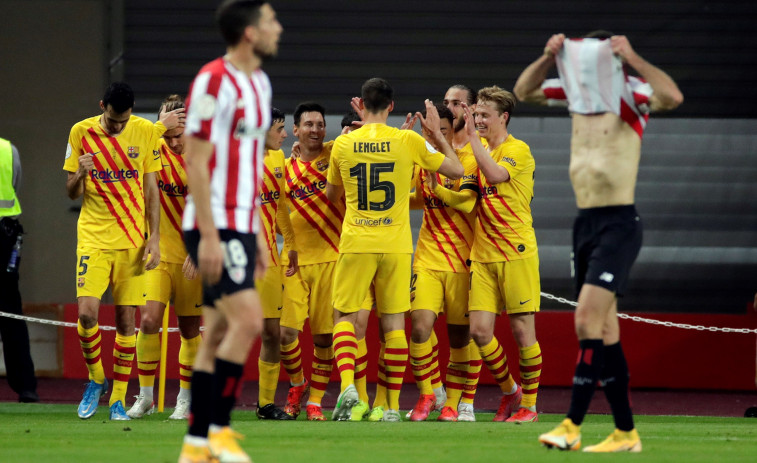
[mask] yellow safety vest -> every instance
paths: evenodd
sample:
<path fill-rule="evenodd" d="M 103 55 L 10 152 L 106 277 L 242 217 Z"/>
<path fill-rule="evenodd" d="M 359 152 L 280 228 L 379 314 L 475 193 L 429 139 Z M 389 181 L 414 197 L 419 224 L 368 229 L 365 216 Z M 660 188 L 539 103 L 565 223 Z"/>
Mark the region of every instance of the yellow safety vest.
<path fill-rule="evenodd" d="M 0 138 L 0 217 L 18 216 L 21 212 L 21 208 L 13 185 L 13 155 L 11 143 L 4 139 Z"/>

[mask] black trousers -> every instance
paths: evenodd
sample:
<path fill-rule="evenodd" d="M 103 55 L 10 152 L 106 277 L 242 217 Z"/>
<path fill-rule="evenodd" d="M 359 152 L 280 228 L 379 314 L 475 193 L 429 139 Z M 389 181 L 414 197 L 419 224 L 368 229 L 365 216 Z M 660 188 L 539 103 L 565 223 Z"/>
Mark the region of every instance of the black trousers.
<path fill-rule="evenodd" d="M 0 316 L 0 337 L 2 338 L 7 379 L 12 390 L 19 394 L 26 392 L 36 392 L 37 381 L 36 381 L 34 365 L 30 353 L 30 343 L 26 322 L 18 320 Z M 2 218 L 0 222 L 0 311 L 15 314 L 22 315 L 22 304 L 19 289 L 19 281 L 18 266 L 16 272 L 7 272 L 6 268 L 18 233 L 22 233 L 23 229 L 16 219 Z"/>

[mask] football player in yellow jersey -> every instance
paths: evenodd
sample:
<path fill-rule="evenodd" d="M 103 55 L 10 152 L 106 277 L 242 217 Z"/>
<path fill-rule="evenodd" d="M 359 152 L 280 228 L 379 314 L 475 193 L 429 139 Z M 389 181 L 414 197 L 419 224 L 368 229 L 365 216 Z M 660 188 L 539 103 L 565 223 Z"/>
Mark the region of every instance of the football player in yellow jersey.
<path fill-rule="evenodd" d="M 472 154 L 467 151 L 455 150 L 465 170 L 463 180 L 456 181 L 416 168 L 415 177 L 415 191 L 411 196 L 411 208 L 424 208 L 424 218 L 420 231 L 413 266 L 416 297 L 411 302 L 412 329 L 410 347 L 410 360 L 421 396 L 409 416 L 411 421 L 424 421 L 432 409 L 442 409 L 439 421 L 457 421 L 458 405 L 466 384 L 468 369 L 470 340 L 467 316 L 468 302 L 468 260 L 473 239 L 474 209 L 478 196 L 478 168 Z M 436 318 L 443 311 L 446 315 L 451 351 L 447 379 L 448 397 L 435 391 L 431 379 L 438 366 L 433 350 L 435 343 L 431 339 Z M 437 105 L 441 131 L 448 143 L 452 146 L 454 116 L 447 106 Z"/>
<path fill-rule="evenodd" d="M 340 243 L 334 283 L 334 348 L 341 379 L 341 390 L 332 418 L 336 420 L 344 419 L 359 399 L 354 383 L 354 371 L 357 346 L 354 328 L 360 308 L 372 282 L 375 286 L 376 308 L 380 314 L 386 345 L 384 356 L 388 385 L 387 409 L 383 421 L 399 421 L 399 394 L 408 356 L 407 342 L 404 330 L 404 314 L 410 307 L 408 285 L 411 275 L 410 261 L 413 248 L 409 220 L 409 197 L 414 163 L 431 172 L 438 171 L 454 180 L 463 176 L 463 168 L 455 153 L 441 134 L 438 115 L 431 101 L 426 101 L 427 118 L 417 114 L 422 125 L 436 145 L 442 147 L 444 155 L 436 151 L 417 133 L 385 126 L 388 115 L 394 108 L 392 88 L 385 79 L 371 78 L 363 84 L 360 104 L 365 113 L 364 126 L 338 138 L 334 144 L 327 188 L 328 197 L 335 203 L 344 192 L 347 206 Z"/>
<path fill-rule="evenodd" d="M 289 376 L 291 385 L 284 411 L 295 417 L 299 414 L 301 399 L 309 386 L 310 390 L 306 408 L 308 420 L 324 421 L 321 404 L 331 374 L 333 361 L 332 337 L 333 317 L 331 296 L 335 263 L 338 256 L 338 248 L 344 214 L 344 201 L 330 202 L 325 194 L 326 172 L 330 163 L 332 142 L 324 144 L 325 130 L 324 108 L 318 103 L 306 102 L 297 106 L 294 112 L 294 133 L 299 143 L 299 155 L 287 159 L 285 169 L 286 187 L 286 206 L 289 211 L 298 252 L 299 272 L 286 281 L 281 319 L 281 357 Z M 304 378 L 298 337 L 308 319 L 314 346 L 312 375 L 309 381 Z"/>
<path fill-rule="evenodd" d="M 102 114 L 77 123 L 71 128 L 64 167 L 67 172 L 66 190 L 70 199 L 84 196 L 78 223 L 77 264 L 78 332 L 90 379 L 78 409 L 79 418 L 86 419 L 95 414 L 100 396 L 108 390 L 101 359 L 101 333 L 97 322 L 101 296 L 112 284 L 116 315 L 116 341 L 114 349 L 114 382 L 110 402 L 110 420 L 130 420 L 124 409 L 126 388 L 135 352 L 135 321 L 136 307 L 145 304 L 145 283 L 144 270 L 155 268 L 160 262 L 159 233 L 160 208 L 157 173 L 161 168 L 161 157 L 157 147 L 159 138 L 166 130 L 172 130 L 183 124 L 184 110 L 167 111 L 157 124 L 132 115 L 135 94 L 126 83 L 117 82 L 110 85 L 100 103 Z M 145 239 L 149 226 L 149 239 Z"/>
<path fill-rule="evenodd" d="M 509 134 L 507 128 L 515 103 L 515 97 L 507 91 L 493 85 L 478 91 L 475 115 L 464 105 L 466 128 L 480 173 L 479 180 L 480 196 L 474 242 L 471 252 L 469 311 L 471 336 L 479 347 L 481 356 L 503 392 L 501 403 L 494 420 L 520 423 L 538 421 L 535 405 L 541 369 L 541 351 L 535 335 L 535 314 L 540 308 L 540 285 L 538 265 L 538 254 L 530 207 L 533 191 L 535 162 L 527 145 Z M 522 387 L 516 384 L 509 372 L 505 352 L 494 335 L 495 320 L 504 305 L 507 312 L 513 335 L 520 350 L 520 375 Z M 488 149 L 481 143 L 476 133 L 488 141 Z"/>
<path fill-rule="evenodd" d="M 284 237 L 285 246 L 288 250 L 288 267 L 286 271 L 286 277 L 294 275 L 298 267 L 298 255 L 291 223 L 285 201 L 285 158 L 281 146 L 287 136 L 284 113 L 276 108 L 272 108 L 272 124 L 267 134 L 264 162 L 264 176 L 260 191 L 261 207 L 262 229 L 269 254 L 268 266 L 263 278 L 255 281 L 255 286 L 259 289 L 264 320 L 261 348 L 258 362 L 259 380 L 259 393 L 256 414 L 259 419 L 290 420 L 295 419 L 274 405 L 274 398 L 280 371 L 280 320 L 282 308 L 283 269 L 281 263 L 282 259 L 278 250 L 276 238 L 277 228 Z"/>
<path fill-rule="evenodd" d="M 136 349 L 139 375 L 140 391 L 133 406 L 126 412 L 130 418 L 139 418 L 154 413 L 154 391 L 155 371 L 160 360 L 160 329 L 166 307 L 172 300 L 177 317 L 181 340 L 179 353 L 180 387 L 175 409 L 168 419 L 187 419 L 189 414 L 192 367 L 200 341 L 200 330 L 202 310 L 202 288 L 200 279 L 195 279 L 196 267 L 188 256 L 184 245 L 181 224 L 187 190 L 183 156 L 184 148 L 184 129 L 183 124 L 176 128 L 165 132 L 159 145 L 163 169 L 157 174 L 161 208 L 160 231 L 160 264 L 146 273 L 146 305 L 140 308 L 140 330 L 137 336 Z M 184 108 L 184 100 L 178 95 L 170 95 L 161 104 L 159 118 L 165 113 Z"/>
<path fill-rule="evenodd" d="M 454 117 L 453 127 L 454 131 L 453 136 L 452 147 L 457 150 L 466 148 L 470 151 L 470 142 L 468 134 L 465 128 L 465 120 L 464 116 L 463 103 L 467 104 L 471 111 L 475 111 L 476 96 L 476 92 L 469 87 L 463 84 L 455 84 L 448 89 L 444 96 L 443 103 L 452 113 Z"/>

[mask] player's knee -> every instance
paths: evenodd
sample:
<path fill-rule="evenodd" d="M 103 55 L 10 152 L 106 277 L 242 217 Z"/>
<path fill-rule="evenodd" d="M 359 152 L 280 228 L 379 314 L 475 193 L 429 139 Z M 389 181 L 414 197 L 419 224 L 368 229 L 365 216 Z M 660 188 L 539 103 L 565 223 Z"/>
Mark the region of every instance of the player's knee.
<path fill-rule="evenodd" d="M 154 334 L 158 332 L 160 327 L 161 321 L 157 315 L 149 312 L 145 312 L 141 314 L 140 323 L 140 330 L 147 334 Z"/>
<path fill-rule="evenodd" d="M 262 342 L 267 344 L 274 345 L 279 345 L 281 338 L 281 333 L 278 325 L 274 326 L 265 323 L 261 334 L 261 338 Z"/>
<path fill-rule="evenodd" d="M 283 345 L 288 345 L 293 343 L 298 338 L 299 332 L 288 327 L 283 327 L 283 325 L 280 329 L 280 343 Z"/>
<path fill-rule="evenodd" d="M 411 332 L 411 342 L 418 344 L 426 342 L 430 336 L 430 331 L 425 325 L 419 324 L 417 325 L 413 325 Z"/>
<path fill-rule="evenodd" d="M 97 317 L 91 314 L 87 313 L 80 313 L 78 317 L 79 322 L 82 326 L 87 329 L 92 328 L 98 323 Z"/>
<path fill-rule="evenodd" d="M 487 327 L 483 326 L 471 326 L 470 330 L 470 334 L 477 346 L 484 346 L 490 343 L 493 337 L 493 333 L 491 329 Z"/>

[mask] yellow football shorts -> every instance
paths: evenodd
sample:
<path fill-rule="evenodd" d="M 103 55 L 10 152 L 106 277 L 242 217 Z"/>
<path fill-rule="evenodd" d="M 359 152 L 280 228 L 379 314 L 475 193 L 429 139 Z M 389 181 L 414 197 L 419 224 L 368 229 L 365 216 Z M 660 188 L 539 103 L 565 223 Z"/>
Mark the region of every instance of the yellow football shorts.
<path fill-rule="evenodd" d="M 469 321 L 467 316 L 468 306 L 468 292 L 469 274 L 444 271 L 431 270 L 423 268 L 416 268 L 414 273 L 415 277 L 415 298 L 411 303 L 411 312 L 417 310 L 432 310 L 437 316 L 444 311 L 446 315 L 446 323 L 456 325 L 468 325 Z"/>
<path fill-rule="evenodd" d="M 469 311 L 486 311 L 500 314 L 503 306 L 508 314 L 534 312 L 538 312 L 540 307 L 540 284 L 538 255 L 529 258 L 505 262 L 485 263 L 472 261 L 470 274 Z"/>
<path fill-rule="evenodd" d="M 411 280 L 411 254 L 340 254 L 336 264 L 333 298 L 334 302 L 334 308 L 344 313 L 353 313 L 366 308 L 366 295 L 369 294 L 371 283 L 375 282 L 375 302 L 377 314 L 390 314 L 407 312 L 410 308 L 410 297 L 409 284 Z"/>
<path fill-rule="evenodd" d="M 305 320 L 309 318 L 311 334 L 330 334 L 333 330 L 333 306 L 331 298 L 334 275 L 334 269 L 336 262 L 321 263 L 299 266 L 299 271 L 294 275 L 284 280 L 283 307 L 280 322 L 281 326 L 292 328 L 302 331 Z"/>
<path fill-rule="evenodd" d="M 283 296 L 282 273 L 283 269 L 282 266 L 269 266 L 263 278 L 255 280 L 255 288 L 259 295 L 263 311 L 263 317 L 267 319 L 278 319 L 282 317 Z"/>
<path fill-rule="evenodd" d="M 187 280 L 182 271 L 183 264 L 161 261 L 155 269 L 146 272 L 146 300 L 160 302 L 168 306 L 171 300 L 174 304 L 174 309 L 177 316 L 202 316 L 202 282 L 199 275 L 192 280 Z"/>
<path fill-rule="evenodd" d="M 76 275 L 77 297 L 91 296 L 100 299 L 108 287 L 111 284 L 115 305 L 144 305 L 146 300 L 145 287 L 145 275 L 143 257 L 144 247 L 121 250 L 85 248 L 77 248 L 77 264 Z"/>

